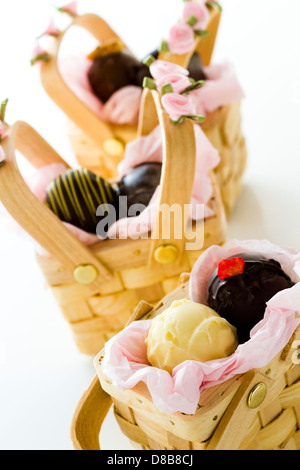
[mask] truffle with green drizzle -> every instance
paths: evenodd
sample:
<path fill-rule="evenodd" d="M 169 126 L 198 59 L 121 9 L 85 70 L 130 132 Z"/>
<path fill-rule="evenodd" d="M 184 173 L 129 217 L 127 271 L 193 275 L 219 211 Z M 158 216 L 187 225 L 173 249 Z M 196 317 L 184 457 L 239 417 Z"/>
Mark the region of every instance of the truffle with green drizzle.
<path fill-rule="evenodd" d="M 96 233 L 97 226 L 100 221 L 114 210 L 117 212 L 118 196 L 117 191 L 113 188 L 109 182 L 102 178 L 85 169 L 75 169 L 66 171 L 51 182 L 46 191 L 46 205 L 63 221 L 90 233 Z M 98 206 L 103 207 L 103 216 L 96 215 Z"/>

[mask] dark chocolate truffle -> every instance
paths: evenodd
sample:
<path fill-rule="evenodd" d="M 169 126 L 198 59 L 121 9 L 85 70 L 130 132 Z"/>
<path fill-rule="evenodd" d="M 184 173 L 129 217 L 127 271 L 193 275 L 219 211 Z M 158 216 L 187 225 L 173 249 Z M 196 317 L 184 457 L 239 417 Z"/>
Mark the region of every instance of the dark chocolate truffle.
<path fill-rule="evenodd" d="M 188 68 L 190 75 L 190 77 L 194 79 L 196 81 L 205 80 L 208 78 L 207 77 L 204 71 L 203 64 L 201 58 L 199 54 L 195 52 L 192 57 Z"/>
<path fill-rule="evenodd" d="M 207 77 L 204 71 L 202 62 L 201 58 L 199 54 L 195 52 L 192 57 L 188 69 L 189 73 L 189 77 L 194 79 L 195 81 L 206 80 Z M 143 81 L 145 77 L 153 78 L 152 77 L 148 66 L 143 65 L 138 72 L 137 78 L 137 82 L 138 86 L 143 86 Z M 155 50 L 150 54 L 157 60 L 159 56 L 159 51 Z"/>
<path fill-rule="evenodd" d="M 93 91 L 98 98 L 104 103 L 108 101 L 111 96 L 117 91 L 122 88 L 130 85 L 139 86 L 137 77 L 141 69 L 145 67 L 143 63 L 139 61 L 126 50 L 123 50 L 117 53 L 101 56 L 95 59 L 88 73 L 88 78 Z"/>
<path fill-rule="evenodd" d="M 140 204 L 147 207 L 157 187 L 160 183 L 162 164 L 160 163 L 150 162 L 152 163 L 145 163 L 137 166 L 121 179 L 118 184 L 120 196 L 127 196 L 127 207 L 128 211 L 133 204 Z M 123 204 L 123 212 L 122 210 L 123 217 L 132 216 L 124 208 Z"/>
<path fill-rule="evenodd" d="M 254 253 L 243 253 L 227 259 L 230 260 L 236 258 L 241 259 L 245 262 L 242 274 L 234 275 L 227 277 L 223 276 L 224 272 L 224 268 L 222 267 L 222 276 L 217 268 L 212 276 L 209 283 L 208 294 L 208 305 L 231 324 L 236 327 L 240 344 L 242 344 L 250 339 L 250 332 L 254 326 L 258 324 L 263 318 L 266 310 L 266 304 L 274 295 L 283 290 L 290 288 L 294 285 L 290 278 L 282 269 L 280 264 L 276 261 Z"/>
<path fill-rule="evenodd" d="M 69 223 L 90 233 L 96 233 L 97 224 L 107 215 L 112 213 L 111 205 L 115 208 L 117 213 L 118 195 L 116 190 L 104 179 L 86 170 L 69 170 L 58 177 L 47 187 L 45 204 L 63 221 Z M 96 216 L 98 206 L 103 206 L 103 216 Z M 113 224 L 113 216 L 111 222 Z"/>

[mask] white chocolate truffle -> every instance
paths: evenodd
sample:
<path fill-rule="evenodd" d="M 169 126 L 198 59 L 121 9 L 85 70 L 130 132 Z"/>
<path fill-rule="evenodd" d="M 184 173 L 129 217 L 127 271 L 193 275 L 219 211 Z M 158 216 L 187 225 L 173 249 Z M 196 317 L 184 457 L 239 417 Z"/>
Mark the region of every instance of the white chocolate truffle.
<path fill-rule="evenodd" d="M 236 329 L 209 307 L 185 299 L 173 302 L 171 306 L 165 312 L 154 318 L 146 341 L 148 359 L 151 365 L 158 368 L 163 369 L 171 373 L 176 366 L 187 360 L 192 360 L 205 362 L 230 356 L 236 350 L 238 343 Z"/>

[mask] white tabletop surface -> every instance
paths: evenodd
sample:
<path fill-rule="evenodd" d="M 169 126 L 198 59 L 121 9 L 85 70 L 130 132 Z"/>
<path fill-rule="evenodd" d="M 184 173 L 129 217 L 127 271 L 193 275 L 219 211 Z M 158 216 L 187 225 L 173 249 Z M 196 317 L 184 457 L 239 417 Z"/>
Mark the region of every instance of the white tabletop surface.
<path fill-rule="evenodd" d="M 249 161 L 241 197 L 229 221 L 229 238 L 266 238 L 277 244 L 300 250 L 300 158 L 299 119 L 300 95 L 300 31 L 299 26 L 300 0 L 284 2 L 277 0 L 223 0 L 224 13 L 214 57 L 215 62 L 227 59 L 233 62 L 246 95 L 243 105 L 243 123 L 249 151 Z M 72 416 L 79 399 L 95 374 L 91 358 L 80 355 L 75 346 L 69 329 L 50 293 L 44 286 L 44 281 L 38 267 L 35 263 L 32 244 L 27 240 L 7 230 L 2 224 L 0 232 L 0 448 L 8 450 L 71 450 L 70 427 Z M 32 69 L 29 64 L 34 39 L 45 29 L 53 11 L 53 0 L 1 0 L 1 17 L 0 40 L 1 48 L 0 99 L 10 98 L 7 116 L 8 123 L 22 118 L 35 127 L 70 163 L 75 162 L 64 131 L 66 118 L 47 97 L 40 86 L 37 69 Z M 99 13 L 109 21 L 136 54 L 142 57 L 154 48 L 177 20 L 182 8 L 182 0 L 126 0 L 106 1 L 86 0 L 79 2 L 79 11 Z M 110 413 L 105 423 L 101 448 L 114 450 L 131 449 Z M 72 43 L 73 50 L 79 50 L 82 43 L 77 37 Z"/>

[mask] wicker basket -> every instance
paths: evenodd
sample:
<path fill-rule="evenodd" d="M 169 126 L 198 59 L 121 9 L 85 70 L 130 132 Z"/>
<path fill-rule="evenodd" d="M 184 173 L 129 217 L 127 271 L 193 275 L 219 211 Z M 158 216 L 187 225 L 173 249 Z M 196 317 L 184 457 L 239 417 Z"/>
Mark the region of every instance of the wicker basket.
<path fill-rule="evenodd" d="M 210 115 L 207 120 L 202 126 L 204 132 L 215 148 L 219 151 L 220 157 L 220 162 L 214 171 L 220 190 L 227 217 L 230 215 L 237 201 L 241 191 L 243 182 L 243 177 L 247 163 L 247 153 L 246 142 L 242 132 L 242 119 L 240 105 L 239 101 L 221 108 Z"/>
<path fill-rule="evenodd" d="M 139 301 L 145 299 L 149 302 L 154 303 L 173 290 L 182 272 L 190 272 L 195 261 L 204 249 L 211 245 L 225 243 L 227 224 L 219 189 L 212 172 L 211 176 L 214 192 L 209 204 L 215 215 L 192 228 L 193 233 L 185 232 L 187 220 L 175 221 L 192 244 L 193 237 L 204 236 L 203 246 L 191 251 L 186 250 L 186 238 L 176 239 L 172 229 L 167 239 L 163 239 L 160 208 L 166 204 L 170 207 L 176 203 L 183 207 L 190 202 L 195 172 L 196 151 L 194 129 L 192 123 L 188 121 L 181 125 L 172 124 L 168 115 L 162 109 L 158 93 L 145 89 L 143 98 L 139 131 L 140 135 L 148 134 L 160 123 L 165 143 L 160 202 L 156 222 L 151 235 L 146 239 L 125 239 L 108 240 L 96 244 L 89 248 L 83 245 L 48 208 L 39 202 L 26 185 L 18 169 L 15 157 L 15 147 L 35 166 L 39 167 L 56 162 L 64 162 L 61 158 L 28 124 L 19 121 L 10 130 L 9 135 L 3 142 L 3 147 L 7 160 L 7 164 L 0 168 L 0 199 L 14 218 L 51 256 L 37 255 L 38 262 L 53 293 L 66 319 L 70 325 L 80 352 L 96 355 L 107 340 L 113 336 L 124 327 Z M 182 159 L 183 152 L 187 158 Z"/>
<path fill-rule="evenodd" d="M 93 35 L 99 43 L 112 39 L 116 39 L 124 43 L 108 24 L 99 16 L 92 14 L 87 14 L 82 16 L 76 16 L 66 30 L 60 33 L 54 40 L 54 49 L 51 56 L 51 60 L 41 66 L 41 81 L 45 90 L 50 97 L 63 111 L 69 118 L 68 129 L 71 145 L 80 165 L 104 176 L 113 178 L 118 176 L 117 168 L 124 156 L 125 144 L 137 137 L 137 126 L 107 124 L 95 115 L 87 106 L 76 97 L 62 78 L 58 66 L 59 53 L 63 40 L 70 28 L 77 26 L 83 28 Z M 211 32 L 209 37 L 199 39 L 197 47 L 206 65 L 210 63 L 220 19 L 220 12 L 215 8 L 211 8 L 211 20 L 208 28 Z M 189 62 L 190 58 L 186 56 L 170 56 L 168 60 Z"/>
<path fill-rule="evenodd" d="M 46 92 L 56 104 L 69 117 L 68 128 L 68 134 L 72 148 L 79 164 L 104 177 L 113 178 L 118 175 L 118 166 L 124 156 L 125 144 L 135 139 L 137 135 L 137 126 L 121 125 L 113 125 L 104 122 L 76 97 L 62 78 L 58 66 L 58 56 L 63 39 L 71 27 L 79 26 L 87 30 L 100 42 L 113 38 L 120 39 L 107 23 L 101 18 L 92 14 L 75 17 L 69 27 L 54 40 L 54 49 L 50 61 L 41 66 L 41 82 Z M 227 216 L 231 212 L 241 189 L 241 179 L 245 169 L 247 154 L 245 142 L 242 132 L 241 123 L 240 103 L 236 102 L 224 107 L 209 115 L 207 121 L 203 126 L 203 130 L 215 148 L 220 152 L 221 162 L 215 171 L 222 195 Z M 197 39 L 195 48 L 191 53 L 179 56 L 168 53 L 161 53 L 160 58 L 187 67 L 195 50 L 201 55 L 204 66 L 210 65 L 221 17 L 220 11 L 214 7 L 210 7 L 210 21 L 207 29 L 211 32 L 209 36 Z"/>
<path fill-rule="evenodd" d="M 99 433 L 104 419 L 113 402 L 115 417 L 122 431 L 128 438 L 135 449 L 142 450 L 300 450 L 300 368 L 299 361 L 293 361 L 295 353 L 294 342 L 300 340 L 300 326 L 284 350 L 273 359 L 267 366 L 233 378 L 220 385 L 208 389 L 202 392 L 197 412 L 194 416 L 177 413 L 170 415 L 160 412 L 154 405 L 146 386 L 140 382 L 134 389 L 123 391 L 116 389 L 108 378 L 104 376 L 101 365 L 104 353 L 100 352 L 96 359 L 97 375 L 79 403 L 73 418 L 71 434 L 75 450 L 99 450 Z M 174 300 L 188 297 L 189 288 L 186 275 L 177 289 L 162 300 L 154 310 L 147 302 L 141 302 L 130 321 L 153 318 L 169 307 Z"/>

